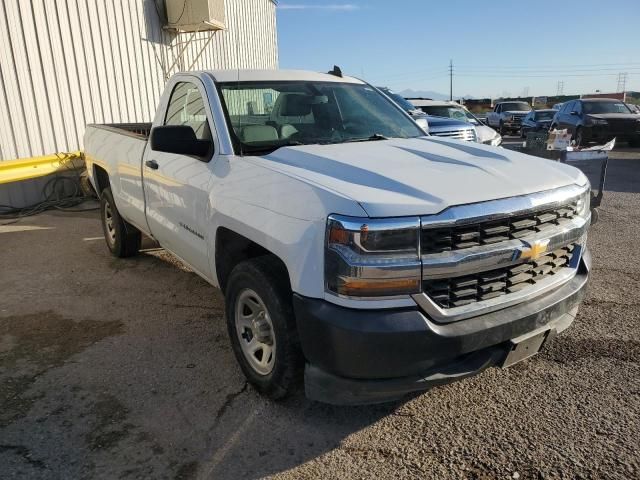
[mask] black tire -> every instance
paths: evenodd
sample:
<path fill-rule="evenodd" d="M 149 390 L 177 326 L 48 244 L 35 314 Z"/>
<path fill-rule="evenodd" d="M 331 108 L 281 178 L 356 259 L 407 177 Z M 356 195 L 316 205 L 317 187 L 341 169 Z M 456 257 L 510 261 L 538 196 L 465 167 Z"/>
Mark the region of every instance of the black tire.
<path fill-rule="evenodd" d="M 111 253 L 115 256 L 121 258 L 130 257 L 136 255 L 139 251 L 141 243 L 141 234 L 139 230 L 122 219 L 116 207 L 110 187 L 106 187 L 102 192 L 100 196 L 101 212 L 101 221 L 106 243 Z"/>
<path fill-rule="evenodd" d="M 282 398 L 292 392 L 302 379 L 304 362 L 296 329 L 296 323 L 292 305 L 292 295 L 287 273 L 280 261 L 273 256 L 262 256 L 239 263 L 230 274 L 225 291 L 226 316 L 228 332 L 235 356 L 248 382 L 260 393 L 274 400 Z M 236 310 L 243 307 L 243 297 L 255 293 L 266 309 L 270 322 L 266 336 L 273 335 L 271 345 L 275 344 L 273 362 L 270 371 L 260 373 L 253 364 L 257 360 L 244 351 L 240 341 L 247 342 L 243 348 L 249 348 L 250 338 L 254 336 L 253 329 L 244 329 L 245 333 L 240 334 L 241 327 L 236 323 Z M 261 335 L 264 330 L 257 328 Z M 261 338 L 256 336 L 259 343 Z"/>

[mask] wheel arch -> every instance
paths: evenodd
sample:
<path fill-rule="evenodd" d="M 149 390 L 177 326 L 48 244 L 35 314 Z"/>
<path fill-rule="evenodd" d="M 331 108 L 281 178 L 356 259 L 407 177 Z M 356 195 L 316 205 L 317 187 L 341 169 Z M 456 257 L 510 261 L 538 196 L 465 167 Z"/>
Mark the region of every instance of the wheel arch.
<path fill-rule="evenodd" d="M 103 167 L 93 164 L 93 170 L 94 186 L 99 197 L 101 196 L 102 192 L 105 188 L 110 187 L 110 182 L 108 173 Z"/>
<path fill-rule="evenodd" d="M 290 289 L 291 286 L 290 274 L 286 264 L 278 255 L 254 241 L 226 227 L 221 226 L 216 230 L 215 239 L 215 271 L 219 287 L 223 293 L 226 288 L 230 274 L 234 267 L 243 261 L 263 256 L 269 256 L 275 259 L 286 275 L 286 281 Z"/>

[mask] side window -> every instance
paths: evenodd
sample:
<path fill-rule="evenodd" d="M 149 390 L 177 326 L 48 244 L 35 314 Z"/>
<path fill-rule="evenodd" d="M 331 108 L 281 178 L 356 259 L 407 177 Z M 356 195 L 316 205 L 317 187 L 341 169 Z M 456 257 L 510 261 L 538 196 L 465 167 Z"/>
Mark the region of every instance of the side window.
<path fill-rule="evenodd" d="M 574 104 L 573 110 L 575 110 L 579 115 L 582 114 L 582 103 L 578 101 L 577 100 Z"/>
<path fill-rule="evenodd" d="M 495 109 L 496 114 L 497 113 L 501 113 L 502 107 L 502 105 L 497 105 Z"/>
<path fill-rule="evenodd" d="M 164 125 L 185 125 L 189 126 L 194 130 L 196 137 L 200 140 L 212 140 L 211 132 L 207 118 L 204 101 L 196 85 L 189 82 L 181 82 L 176 84 L 170 98 L 165 118 Z"/>

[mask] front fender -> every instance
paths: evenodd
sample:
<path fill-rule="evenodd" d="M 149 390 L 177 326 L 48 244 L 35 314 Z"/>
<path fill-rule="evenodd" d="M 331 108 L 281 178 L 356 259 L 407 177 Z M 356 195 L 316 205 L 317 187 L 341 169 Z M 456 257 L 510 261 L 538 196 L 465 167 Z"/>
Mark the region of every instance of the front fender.
<path fill-rule="evenodd" d="M 287 267 L 293 292 L 319 299 L 324 295 L 324 246 L 326 219 L 329 214 L 337 213 L 354 216 L 366 216 L 364 210 L 354 201 L 287 175 L 255 164 L 242 157 L 220 157 L 213 169 L 213 180 L 210 194 L 209 257 L 213 277 L 217 280 L 215 261 L 215 239 L 218 228 L 224 227 L 256 243 L 279 257 Z"/>

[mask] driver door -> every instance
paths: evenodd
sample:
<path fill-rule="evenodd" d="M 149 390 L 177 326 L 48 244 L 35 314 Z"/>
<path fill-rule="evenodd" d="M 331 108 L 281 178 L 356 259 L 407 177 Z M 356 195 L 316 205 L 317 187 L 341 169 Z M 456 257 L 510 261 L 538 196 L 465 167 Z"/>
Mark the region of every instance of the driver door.
<path fill-rule="evenodd" d="M 212 274 L 208 258 L 208 245 L 212 240 L 208 229 L 210 210 L 209 194 L 212 177 L 210 169 L 216 149 L 216 143 L 210 127 L 212 118 L 205 90 L 198 80 L 190 76 L 188 81 L 184 81 L 180 78 L 174 83 L 162 123 L 157 121 L 156 125 L 185 125 L 192 128 L 198 140 L 211 140 L 212 148 L 208 155 L 204 157 L 155 151 L 149 145 L 144 155 L 143 170 L 147 219 L 152 235 L 166 248 L 188 263 L 193 269 L 206 278 L 211 279 Z"/>

